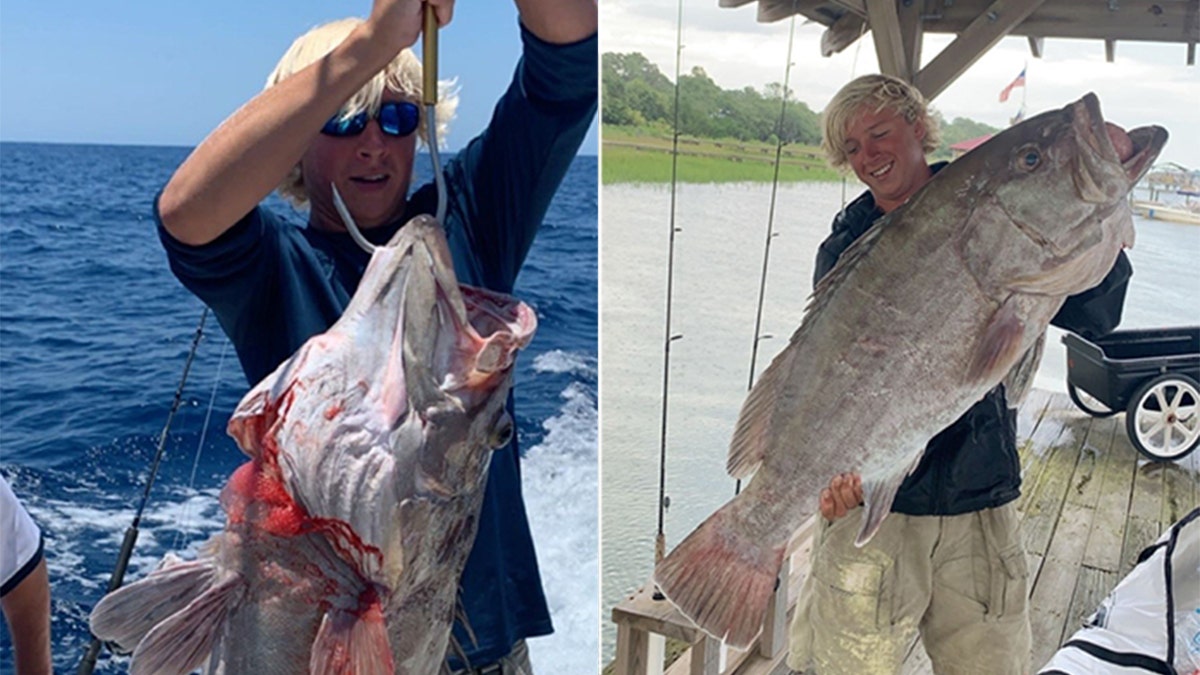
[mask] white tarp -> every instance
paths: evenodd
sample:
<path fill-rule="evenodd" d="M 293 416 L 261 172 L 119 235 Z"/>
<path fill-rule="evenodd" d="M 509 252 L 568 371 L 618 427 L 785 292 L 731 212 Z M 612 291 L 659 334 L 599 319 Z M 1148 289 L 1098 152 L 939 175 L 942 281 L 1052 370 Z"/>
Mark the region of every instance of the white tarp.
<path fill-rule="evenodd" d="M 1076 632 L 1041 670 L 1039 675 L 1081 675 L 1162 673 L 1166 675 L 1200 675 L 1200 511 L 1198 507 L 1167 530 L 1152 547 L 1143 552 L 1139 562 Z"/>

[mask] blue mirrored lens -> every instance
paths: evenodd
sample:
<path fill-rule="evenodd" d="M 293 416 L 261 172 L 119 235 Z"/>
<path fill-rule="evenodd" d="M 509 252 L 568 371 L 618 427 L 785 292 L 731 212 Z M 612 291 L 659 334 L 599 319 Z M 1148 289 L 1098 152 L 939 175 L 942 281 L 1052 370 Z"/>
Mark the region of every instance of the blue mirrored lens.
<path fill-rule="evenodd" d="M 399 102 L 387 102 L 382 104 L 377 118 L 384 133 L 391 136 L 400 137 L 407 136 L 415 131 L 419 123 L 420 110 L 416 104 L 405 101 Z M 354 136 L 363 132 L 370 119 L 366 111 L 347 118 L 336 115 L 325 124 L 321 132 L 327 135 L 339 137 Z"/>
<path fill-rule="evenodd" d="M 401 102 L 389 102 L 382 105 L 378 119 L 384 133 L 394 136 L 406 136 L 412 133 L 417 128 L 419 120 L 419 107 L 410 102 L 405 101 Z"/>
<path fill-rule="evenodd" d="M 340 115 L 336 115 L 328 121 L 322 129 L 322 133 L 334 136 L 350 136 L 359 134 L 364 130 L 368 120 L 368 114 L 364 112 L 344 119 Z"/>

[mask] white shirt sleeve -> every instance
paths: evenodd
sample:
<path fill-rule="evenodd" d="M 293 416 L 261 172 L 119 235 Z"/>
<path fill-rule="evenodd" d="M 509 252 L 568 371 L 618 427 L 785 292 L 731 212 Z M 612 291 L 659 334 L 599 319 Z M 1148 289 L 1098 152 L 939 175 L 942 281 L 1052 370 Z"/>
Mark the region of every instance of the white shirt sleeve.
<path fill-rule="evenodd" d="M 0 475 L 0 596 L 10 591 L 29 573 L 40 558 L 41 548 L 41 535 L 40 530 L 17 499 L 6 480 Z"/>

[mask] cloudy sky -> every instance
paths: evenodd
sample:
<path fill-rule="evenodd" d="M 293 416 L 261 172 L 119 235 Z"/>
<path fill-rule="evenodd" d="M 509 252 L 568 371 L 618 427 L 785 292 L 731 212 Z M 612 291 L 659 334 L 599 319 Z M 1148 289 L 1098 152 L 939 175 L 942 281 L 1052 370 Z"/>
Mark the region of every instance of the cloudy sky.
<path fill-rule="evenodd" d="M 1027 114 L 1060 107 L 1090 91 L 1098 94 L 1106 119 L 1127 128 L 1156 123 L 1167 128 L 1172 136 L 1158 161 L 1173 161 L 1190 168 L 1200 168 L 1200 122 L 1194 112 L 1200 104 L 1200 66 L 1186 67 L 1186 45 L 1137 42 L 1117 42 L 1115 63 L 1106 63 L 1102 40 L 1045 39 L 1042 59 L 1031 57 L 1026 39 L 1009 37 L 998 43 L 935 100 L 933 105 L 949 120 L 962 116 L 1003 128 L 1019 107 L 1023 92 L 1017 88 L 1006 104 L 998 103 L 999 92 L 1027 66 Z M 783 82 L 790 20 L 764 25 L 756 21 L 756 3 L 733 9 L 718 8 L 716 0 L 684 0 L 681 72 L 700 66 L 724 89 Z M 605 52 L 641 52 L 673 80 L 675 61 L 677 3 L 663 0 L 601 0 L 601 49 Z M 820 57 L 819 42 L 825 27 L 797 22 L 790 86 L 814 111 L 822 111 L 837 89 L 857 75 L 879 71 L 870 34 L 831 58 Z M 922 55 L 925 64 L 952 40 L 952 36 L 938 34 L 925 37 Z"/>

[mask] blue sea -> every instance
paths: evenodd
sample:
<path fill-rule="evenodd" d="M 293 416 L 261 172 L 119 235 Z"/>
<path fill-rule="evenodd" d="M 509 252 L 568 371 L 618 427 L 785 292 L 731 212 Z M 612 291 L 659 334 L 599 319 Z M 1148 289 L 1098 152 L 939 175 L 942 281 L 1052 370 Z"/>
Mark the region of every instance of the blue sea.
<path fill-rule="evenodd" d="M 154 230 L 150 200 L 188 153 L 188 148 L 4 143 L 0 145 L 0 470 L 43 531 L 52 586 L 54 671 L 73 674 L 90 640 L 86 618 L 107 587 L 124 533 L 132 523 L 203 309 L 170 273 Z M 594 672 L 598 658 L 597 373 L 597 158 L 580 156 L 568 172 L 517 283 L 515 294 L 537 310 L 539 331 L 519 362 L 515 389 L 525 494 L 557 634 L 529 641 L 534 665 L 539 672 Z M 216 498 L 230 473 L 245 459 L 223 428 L 247 387 L 232 349 L 211 316 L 203 329 L 179 409 L 166 434 L 166 452 L 140 524 L 140 536 L 125 580 L 144 576 L 168 550 L 193 555 L 197 545 L 225 524 Z M 125 672 L 128 661 L 103 651 L 96 672 Z M 11 641 L 0 629 L 0 674 L 13 671 Z M 424 155 L 417 160 L 416 185 L 428 180 L 430 164 Z M 272 208 L 289 209 L 282 201 L 271 198 Z"/>

